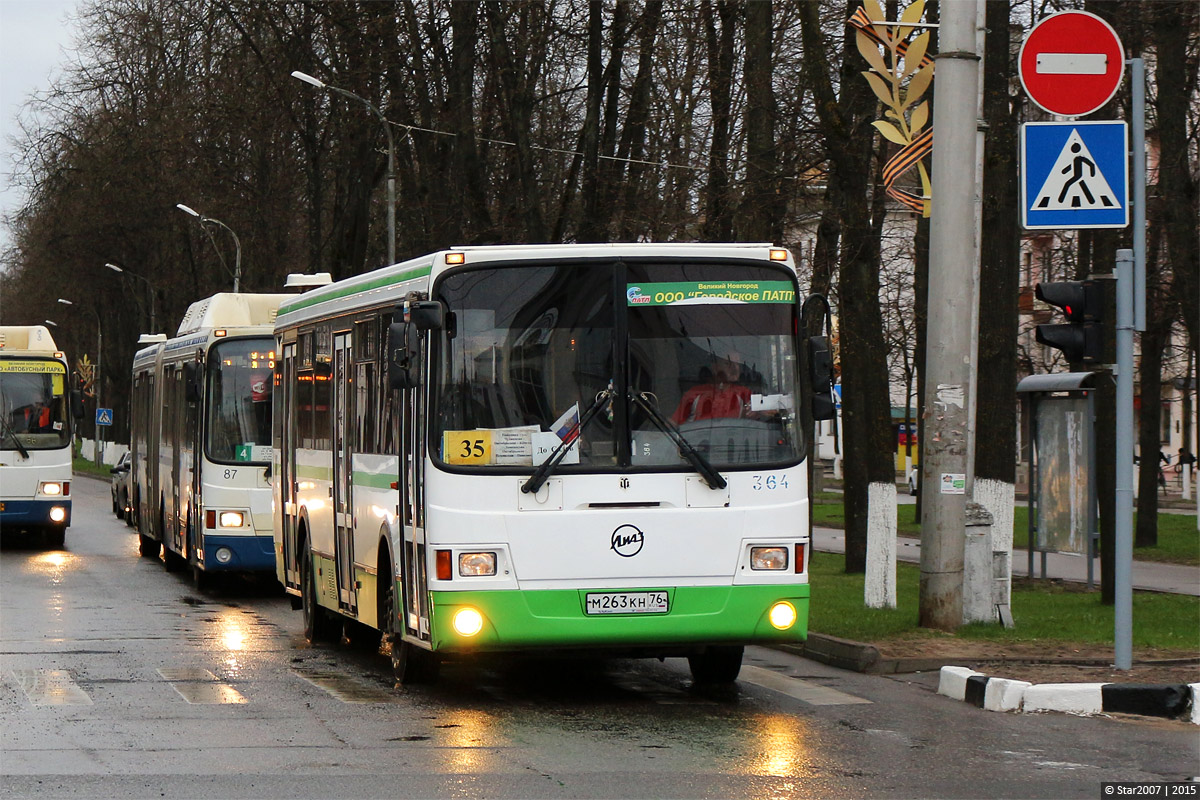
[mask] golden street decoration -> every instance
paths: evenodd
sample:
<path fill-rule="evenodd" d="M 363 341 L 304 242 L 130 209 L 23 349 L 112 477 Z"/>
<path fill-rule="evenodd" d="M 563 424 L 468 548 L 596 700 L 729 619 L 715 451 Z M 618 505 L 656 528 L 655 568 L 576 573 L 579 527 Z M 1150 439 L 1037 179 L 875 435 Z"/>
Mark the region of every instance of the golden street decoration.
<path fill-rule="evenodd" d="M 76 369 L 79 379 L 80 388 L 83 394 L 90 398 L 95 396 L 95 364 L 89 360 L 88 356 L 85 353 L 77 362 Z"/>
<path fill-rule="evenodd" d="M 863 6 L 851 16 L 847 23 L 856 29 L 856 42 L 860 53 L 873 69 L 862 73 L 885 108 L 884 116 L 891 120 L 877 120 L 871 124 L 889 141 L 901 145 L 901 149 L 884 165 L 883 178 L 886 193 L 907 207 L 927 218 L 930 212 L 931 184 L 928 171 L 921 160 L 932 150 L 932 126 L 926 129 L 930 111 L 928 101 L 917 102 L 927 90 L 933 79 L 934 62 L 927 52 L 931 33 L 925 32 L 910 39 L 924 12 L 925 0 L 917 0 L 904 10 L 898 24 L 884 25 L 886 18 L 877 0 L 864 0 Z M 915 166 L 918 170 L 922 188 L 922 195 L 895 186 L 897 180 Z"/>

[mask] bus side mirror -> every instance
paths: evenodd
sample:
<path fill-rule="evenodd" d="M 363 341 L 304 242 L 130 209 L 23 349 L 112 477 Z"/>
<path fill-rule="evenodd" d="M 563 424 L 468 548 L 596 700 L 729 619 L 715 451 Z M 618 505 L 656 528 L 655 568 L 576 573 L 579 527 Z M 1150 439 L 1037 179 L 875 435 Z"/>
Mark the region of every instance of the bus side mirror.
<path fill-rule="evenodd" d="M 202 373 L 200 364 L 195 362 L 189 362 L 184 364 L 183 369 L 185 400 L 192 403 L 199 402 L 202 398 Z"/>
<path fill-rule="evenodd" d="M 70 390 L 69 405 L 71 417 L 75 420 L 81 420 L 84 416 L 84 405 L 81 391 L 77 389 Z"/>
<path fill-rule="evenodd" d="M 446 323 L 446 308 L 440 301 L 432 300 L 418 301 L 410 303 L 410 319 L 419 331 L 440 330 L 444 328 Z"/>
<path fill-rule="evenodd" d="M 812 395 L 812 416 L 815 421 L 832 419 L 836 414 L 836 406 L 833 394 L 833 362 L 828 339 L 823 336 L 814 336 L 807 339 L 809 376 Z"/>
<path fill-rule="evenodd" d="M 413 322 L 399 322 L 390 324 L 388 334 L 388 347 L 389 385 L 390 389 L 413 389 L 419 385 L 420 343 L 420 332 Z"/>

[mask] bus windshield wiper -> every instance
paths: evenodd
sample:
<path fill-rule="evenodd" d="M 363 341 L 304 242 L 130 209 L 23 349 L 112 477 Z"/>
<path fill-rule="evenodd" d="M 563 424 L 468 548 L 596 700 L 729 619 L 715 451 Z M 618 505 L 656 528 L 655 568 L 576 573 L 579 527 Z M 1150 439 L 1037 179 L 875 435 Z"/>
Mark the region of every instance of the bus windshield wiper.
<path fill-rule="evenodd" d="M 527 481 L 521 487 L 522 493 L 536 493 L 550 476 L 572 446 L 577 443 L 584 428 L 604 405 L 612 399 L 613 392 L 610 388 L 598 393 L 593 403 L 586 411 L 580 419 L 567 433 L 563 440 L 551 453 Z"/>
<path fill-rule="evenodd" d="M 7 415 L 0 416 L 0 423 L 3 423 L 3 433 L 5 437 L 11 438 L 21 456 L 28 461 L 29 453 L 19 440 L 16 434 L 7 418 Z"/>
<path fill-rule="evenodd" d="M 689 443 L 672 421 L 662 415 L 648 392 L 638 392 L 631 390 L 629 395 L 635 404 L 645 411 L 658 428 L 668 435 L 677 446 L 682 454 L 702 476 L 711 489 L 718 490 L 727 487 L 727 482 L 708 460 Z"/>

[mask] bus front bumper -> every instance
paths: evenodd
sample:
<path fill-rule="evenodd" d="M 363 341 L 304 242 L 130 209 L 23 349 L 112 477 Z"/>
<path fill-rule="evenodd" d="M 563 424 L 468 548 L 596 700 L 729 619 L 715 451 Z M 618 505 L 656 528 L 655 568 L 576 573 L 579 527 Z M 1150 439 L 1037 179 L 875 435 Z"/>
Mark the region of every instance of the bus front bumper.
<path fill-rule="evenodd" d="M 212 572 L 222 571 L 243 572 L 275 571 L 275 558 L 273 535 L 226 535 L 206 534 L 203 539 L 203 553 L 202 566 L 205 571 Z"/>
<path fill-rule="evenodd" d="M 607 592 L 603 590 L 527 590 L 431 592 L 433 649 L 454 652 L 573 648 L 679 648 L 705 645 L 798 642 L 807 638 L 809 586 L 805 584 L 705 587 L 650 587 L 620 590 L 627 592 L 662 590 L 670 595 L 667 613 L 587 614 L 585 595 Z M 466 637 L 455 631 L 454 615 L 468 607 L 482 615 L 482 627 L 476 635 Z M 782 601 L 795 608 L 795 623 L 781 630 L 771 623 L 770 610 Z"/>
<path fill-rule="evenodd" d="M 72 504 L 70 499 L 55 499 L 19 500 L 0 500 L 0 527 L 70 527 Z"/>

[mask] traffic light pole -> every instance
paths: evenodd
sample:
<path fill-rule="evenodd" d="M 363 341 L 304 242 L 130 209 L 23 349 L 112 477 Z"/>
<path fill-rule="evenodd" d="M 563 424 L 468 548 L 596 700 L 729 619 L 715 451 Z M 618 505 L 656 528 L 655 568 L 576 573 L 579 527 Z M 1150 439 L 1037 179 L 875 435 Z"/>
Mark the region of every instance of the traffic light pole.
<path fill-rule="evenodd" d="M 1131 585 L 1133 530 L 1133 468 L 1134 446 L 1133 401 L 1133 339 L 1135 318 L 1134 307 L 1134 255 L 1131 249 L 1119 249 L 1116 261 L 1117 285 L 1116 310 L 1117 317 L 1116 338 L 1116 425 L 1115 438 L 1116 464 L 1114 586 L 1114 623 L 1115 667 L 1121 670 L 1130 670 L 1132 661 L 1132 589 Z"/>

